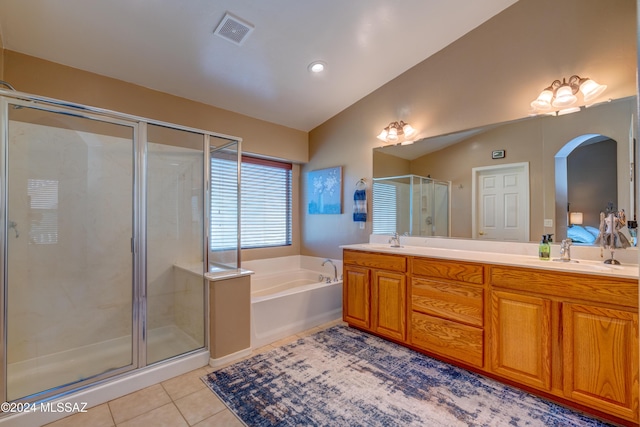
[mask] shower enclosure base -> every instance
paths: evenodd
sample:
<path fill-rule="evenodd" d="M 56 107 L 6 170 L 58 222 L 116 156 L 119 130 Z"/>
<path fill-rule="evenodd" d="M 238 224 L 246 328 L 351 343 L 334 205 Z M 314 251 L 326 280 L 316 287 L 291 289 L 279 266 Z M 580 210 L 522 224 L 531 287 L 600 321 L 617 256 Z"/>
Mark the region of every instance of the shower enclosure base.
<path fill-rule="evenodd" d="M 205 348 L 191 354 L 164 362 L 145 368 L 138 369 L 122 375 L 91 386 L 87 388 L 51 401 L 54 407 L 60 402 L 67 402 L 71 404 L 87 404 L 87 409 L 147 387 L 205 366 L 208 364 L 210 354 Z M 65 417 L 72 414 L 63 412 L 24 412 L 0 418 L 0 427 L 38 427 Z"/>
<path fill-rule="evenodd" d="M 102 372 L 96 372 L 96 366 L 102 366 L 108 369 L 114 366 L 123 366 L 130 363 L 131 351 L 131 335 L 118 338 L 72 349 L 49 355 L 14 363 L 8 364 L 8 400 L 17 399 L 43 390 L 47 390 L 58 385 L 82 380 Z M 177 354 L 181 354 L 202 346 L 175 325 L 171 325 L 148 330 L 148 348 L 147 355 L 150 362 L 162 360 Z M 77 378 L 69 378 L 69 372 L 75 372 Z"/>

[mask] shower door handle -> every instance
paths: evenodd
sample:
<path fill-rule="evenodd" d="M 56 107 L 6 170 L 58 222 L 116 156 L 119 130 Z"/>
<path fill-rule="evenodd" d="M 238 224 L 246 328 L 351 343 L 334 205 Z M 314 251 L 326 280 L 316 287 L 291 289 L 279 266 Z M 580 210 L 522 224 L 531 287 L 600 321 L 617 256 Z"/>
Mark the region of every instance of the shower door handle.
<path fill-rule="evenodd" d="M 10 220 L 8 225 L 9 225 L 8 229 L 14 229 L 15 233 L 15 238 L 18 238 L 19 236 L 19 232 L 17 228 L 17 222 Z"/>

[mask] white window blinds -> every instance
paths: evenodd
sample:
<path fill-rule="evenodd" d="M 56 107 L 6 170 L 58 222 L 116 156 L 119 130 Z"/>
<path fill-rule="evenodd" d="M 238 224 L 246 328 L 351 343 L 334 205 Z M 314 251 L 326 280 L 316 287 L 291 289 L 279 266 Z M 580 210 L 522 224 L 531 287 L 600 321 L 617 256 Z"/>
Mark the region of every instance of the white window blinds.
<path fill-rule="evenodd" d="M 392 234 L 396 232 L 397 228 L 397 188 L 393 185 L 375 182 L 373 184 L 373 198 L 372 202 L 373 218 L 373 234 Z"/>
<path fill-rule="evenodd" d="M 292 169 L 291 164 L 243 156 L 241 175 L 241 248 L 250 248 L 291 245 L 292 189 L 291 191 Z M 231 193 L 236 190 L 235 162 L 225 159 L 211 158 L 211 227 L 210 250 L 224 250 L 236 247 L 237 237 L 236 200 Z"/>
<path fill-rule="evenodd" d="M 27 182 L 28 187 L 27 190 L 31 210 L 30 217 L 29 242 L 35 244 L 58 244 L 58 180 L 53 180 L 33 179 L 29 178 Z"/>
<path fill-rule="evenodd" d="M 232 157 L 223 152 L 212 153 L 211 161 L 210 178 L 210 251 L 234 249 L 237 247 L 238 234 L 237 211 L 237 192 L 238 188 L 237 181 L 237 161 Z"/>

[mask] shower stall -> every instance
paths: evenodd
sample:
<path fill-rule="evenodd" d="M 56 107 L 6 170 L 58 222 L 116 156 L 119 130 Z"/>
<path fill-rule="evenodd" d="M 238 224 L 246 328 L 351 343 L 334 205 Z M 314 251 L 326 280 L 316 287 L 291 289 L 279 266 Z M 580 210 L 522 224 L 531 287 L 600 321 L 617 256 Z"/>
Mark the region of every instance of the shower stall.
<path fill-rule="evenodd" d="M 211 153 L 221 150 L 240 161 L 240 139 L 16 92 L 0 90 L 0 267 L 3 288 L 0 294 L 0 401 L 32 402 L 52 398 L 183 357 L 208 351 L 207 313 L 208 292 L 204 275 L 208 266 L 209 190 Z"/>
<path fill-rule="evenodd" d="M 392 234 L 396 232 L 410 236 L 450 236 L 450 182 L 430 178 L 412 174 L 399 176 L 378 178 L 373 178 L 373 234 Z"/>

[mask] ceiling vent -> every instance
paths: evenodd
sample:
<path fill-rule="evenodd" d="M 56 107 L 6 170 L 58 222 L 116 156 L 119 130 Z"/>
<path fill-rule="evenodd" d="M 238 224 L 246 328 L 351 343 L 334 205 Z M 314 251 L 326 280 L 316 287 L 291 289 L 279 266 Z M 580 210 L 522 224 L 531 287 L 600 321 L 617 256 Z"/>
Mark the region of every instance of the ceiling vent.
<path fill-rule="evenodd" d="M 227 12 L 214 32 L 214 34 L 237 45 L 242 45 L 249 35 L 254 29 L 253 25 Z"/>

